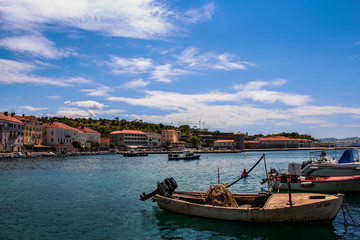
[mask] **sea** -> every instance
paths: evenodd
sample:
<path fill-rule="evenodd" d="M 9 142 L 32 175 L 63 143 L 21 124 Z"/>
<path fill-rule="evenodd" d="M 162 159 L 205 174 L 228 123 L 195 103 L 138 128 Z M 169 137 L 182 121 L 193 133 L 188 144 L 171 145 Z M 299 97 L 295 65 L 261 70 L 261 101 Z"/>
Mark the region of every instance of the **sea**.
<path fill-rule="evenodd" d="M 238 179 L 245 168 L 249 170 L 264 153 L 267 169 L 274 168 L 281 172 L 286 171 L 289 162 L 300 163 L 309 158 L 309 151 L 300 151 L 276 151 L 202 154 L 200 160 L 185 160 L 169 161 L 166 154 L 152 154 L 146 157 L 124 157 L 120 155 L 99 155 L 45 158 L 0 160 L 0 239 L 32 239 L 36 240 L 51 239 L 217 239 L 353 239 L 360 239 L 360 194 L 345 194 L 345 218 L 341 210 L 332 223 L 309 222 L 305 223 L 246 223 L 216 220 L 180 215 L 162 210 L 152 200 L 140 201 L 139 197 L 142 192 L 149 193 L 156 189 L 156 183 L 172 176 L 177 182 L 179 190 L 206 191 L 211 185 L 225 182 L 230 183 Z M 247 178 L 243 179 L 229 188 L 232 193 L 256 193 L 267 190 L 267 184 L 261 185 L 261 181 L 266 175 L 265 165 L 262 161 L 250 174 Z"/>

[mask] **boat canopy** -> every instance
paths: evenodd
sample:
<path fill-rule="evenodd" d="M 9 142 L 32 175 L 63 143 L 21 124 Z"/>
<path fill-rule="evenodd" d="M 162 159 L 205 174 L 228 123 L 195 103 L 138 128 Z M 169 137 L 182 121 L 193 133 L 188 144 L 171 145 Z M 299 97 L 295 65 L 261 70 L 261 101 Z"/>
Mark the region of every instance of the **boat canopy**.
<path fill-rule="evenodd" d="M 339 164 L 346 163 L 350 163 L 354 162 L 354 158 L 353 151 L 350 149 L 346 149 L 348 150 L 345 150 L 343 154 L 339 160 L 338 161 Z"/>

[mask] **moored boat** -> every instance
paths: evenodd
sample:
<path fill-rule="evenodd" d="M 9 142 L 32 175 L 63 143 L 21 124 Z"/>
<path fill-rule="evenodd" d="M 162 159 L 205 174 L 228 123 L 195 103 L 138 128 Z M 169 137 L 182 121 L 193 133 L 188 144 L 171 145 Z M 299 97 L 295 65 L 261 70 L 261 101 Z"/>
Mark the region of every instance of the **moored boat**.
<path fill-rule="evenodd" d="M 310 152 L 310 159 L 303 162 L 301 166 L 301 173 L 298 174 L 304 176 L 323 177 L 338 176 L 349 176 L 360 175 L 360 164 L 357 150 L 357 154 L 355 149 L 345 149 L 347 150 L 339 149 L 327 149 L 329 150 L 316 151 Z M 342 152 L 341 158 L 337 159 L 337 155 Z M 356 152 L 357 156 L 353 156 Z"/>
<path fill-rule="evenodd" d="M 332 221 L 336 216 L 340 208 L 343 201 L 344 195 L 340 194 L 333 195 L 309 193 L 294 193 L 290 194 L 284 193 L 268 194 L 270 193 L 246 194 L 234 194 L 230 196 L 236 201 L 235 205 L 229 206 L 220 206 L 215 204 L 215 202 L 210 203 L 206 201 L 208 193 L 199 192 L 175 191 L 177 184 L 171 177 L 158 184 L 158 188 L 152 193 L 148 195 L 144 193 L 140 196 L 141 201 L 153 197 L 160 208 L 168 211 L 192 216 L 210 218 L 224 220 L 251 222 L 293 222 L 316 221 Z M 225 188 L 225 186 L 219 185 Z"/>
<path fill-rule="evenodd" d="M 287 178 L 291 185 L 291 189 L 296 191 L 326 193 L 335 193 L 356 192 L 360 192 L 360 176 L 343 176 L 321 177 L 296 177 L 288 175 Z M 281 178 L 270 177 L 269 181 L 273 189 L 288 190 L 288 185 L 286 182 L 285 184 L 281 182 Z"/>
<path fill-rule="evenodd" d="M 133 150 L 135 149 L 131 149 L 123 153 L 123 156 L 126 157 L 133 157 L 144 156 L 148 156 L 148 153 L 144 152 L 140 152 Z"/>
<path fill-rule="evenodd" d="M 177 153 L 169 153 L 168 156 L 168 160 L 191 160 L 200 159 L 201 154 L 195 154 L 189 151 L 185 151 L 181 154 Z"/>

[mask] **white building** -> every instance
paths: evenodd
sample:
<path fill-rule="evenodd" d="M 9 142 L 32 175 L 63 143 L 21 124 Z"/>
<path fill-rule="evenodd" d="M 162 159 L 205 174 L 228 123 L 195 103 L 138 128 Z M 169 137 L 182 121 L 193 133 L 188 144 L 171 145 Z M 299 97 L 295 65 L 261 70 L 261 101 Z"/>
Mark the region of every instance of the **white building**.
<path fill-rule="evenodd" d="M 214 149 L 233 149 L 234 147 L 234 140 L 217 140 L 213 143 L 214 145 Z"/>
<path fill-rule="evenodd" d="M 58 151 L 73 151 L 73 147 L 72 142 L 76 140 L 78 140 L 78 134 L 79 136 L 78 130 L 67 125 L 59 122 L 54 122 L 52 123 L 48 123 L 44 124 L 45 126 L 45 131 L 43 137 L 43 144 L 45 145 L 52 146 L 57 149 L 55 150 Z"/>
<path fill-rule="evenodd" d="M 95 141 L 100 143 L 101 137 L 100 138 L 100 133 L 96 131 L 86 127 L 84 125 L 80 126 L 77 128 L 85 134 L 84 138 L 85 144 L 83 145 L 89 148 L 91 147 L 91 143 Z"/>
<path fill-rule="evenodd" d="M 161 146 L 161 134 L 156 133 L 152 132 L 146 132 L 145 134 L 147 138 L 147 143 L 148 141 L 147 145 L 151 148 L 156 148 Z"/>
<path fill-rule="evenodd" d="M 110 133 L 110 143 L 116 144 L 115 145 L 115 146 L 120 147 L 143 147 L 147 146 L 147 138 L 144 132 L 136 130 L 123 130 L 121 131 L 115 131 Z"/>

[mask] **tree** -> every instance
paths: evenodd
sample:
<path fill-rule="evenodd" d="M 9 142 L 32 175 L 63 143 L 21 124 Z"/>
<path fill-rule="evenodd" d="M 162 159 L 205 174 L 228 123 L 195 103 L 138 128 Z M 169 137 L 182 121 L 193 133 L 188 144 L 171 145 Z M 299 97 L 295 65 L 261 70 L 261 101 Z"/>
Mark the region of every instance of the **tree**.
<path fill-rule="evenodd" d="M 72 143 L 73 148 L 78 149 L 82 148 L 81 147 L 81 142 L 80 142 L 76 140 L 75 139 Z"/>
<path fill-rule="evenodd" d="M 194 148 L 195 147 L 201 142 L 201 139 L 198 137 L 196 136 L 192 136 L 188 138 L 187 141 L 187 142 L 192 144 Z"/>

